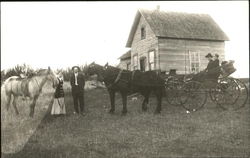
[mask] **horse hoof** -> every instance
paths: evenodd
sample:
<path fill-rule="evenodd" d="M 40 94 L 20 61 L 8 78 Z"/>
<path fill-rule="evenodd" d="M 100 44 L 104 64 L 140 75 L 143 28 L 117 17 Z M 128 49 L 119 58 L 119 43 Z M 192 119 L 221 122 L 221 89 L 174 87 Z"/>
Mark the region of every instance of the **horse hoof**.
<path fill-rule="evenodd" d="M 143 112 L 147 112 L 147 109 L 143 108 L 142 111 Z"/>
<path fill-rule="evenodd" d="M 109 112 L 110 114 L 114 114 L 114 110 L 110 110 Z"/>
<path fill-rule="evenodd" d="M 122 111 L 122 115 L 126 115 L 127 113 L 127 111 Z"/>
<path fill-rule="evenodd" d="M 160 114 L 160 111 L 155 111 L 154 114 Z"/>

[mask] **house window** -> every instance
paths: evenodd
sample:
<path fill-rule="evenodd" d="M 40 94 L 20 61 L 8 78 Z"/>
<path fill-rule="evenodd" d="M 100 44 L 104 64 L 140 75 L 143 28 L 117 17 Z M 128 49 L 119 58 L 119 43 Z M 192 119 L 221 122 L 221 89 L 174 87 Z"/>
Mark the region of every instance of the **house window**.
<path fill-rule="evenodd" d="M 141 27 L 141 40 L 146 38 L 146 32 L 145 27 Z"/>
<path fill-rule="evenodd" d="M 150 51 L 149 54 L 149 70 L 155 70 L 155 51 Z"/>
<path fill-rule="evenodd" d="M 200 72 L 200 53 L 198 52 L 193 52 L 189 51 L 189 55 L 190 67 L 190 73 L 195 73 L 195 74 L 199 72 Z"/>
<path fill-rule="evenodd" d="M 136 70 L 138 69 L 138 55 L 134 55 L 133 58 L 133 69 Z"/>

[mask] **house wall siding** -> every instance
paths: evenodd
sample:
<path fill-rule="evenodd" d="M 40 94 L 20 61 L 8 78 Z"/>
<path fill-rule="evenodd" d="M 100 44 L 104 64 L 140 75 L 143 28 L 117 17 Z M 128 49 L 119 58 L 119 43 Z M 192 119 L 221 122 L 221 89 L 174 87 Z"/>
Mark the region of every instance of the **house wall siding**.
<path fill-rule="evenodd" d="M 219 61 L 225 60 L 224 49 L 224 41 L 206 41 L 194 40 L 174 39 L 164 38 L 160 38 L 158 39 L 159 43 L 159 46 L 160 66 L 161 71 L 165 71 L 167 72 L 171 69 L 177 69 L 177 73 L 181 74 L 190 73 L 189 52 L 199 52 L 200 54 L 200 70 L 202 70 L 206 68 L 208 62 L 206 58 L 205 57 L 206 54 L 211 53 L 214 55 L 216 53 L 220 55 L 219 59 L 221 60 Z"/>
<path fill-rule="evenodd" d="M 122 69 L 127 70 L 127 64 L 130 64 L 131 63 L 131 59 L 124 59 L 126 60 L 121 60 L 118 66 L 118 68 Z M 129 70 L 131 70 L 131 64 L 129 67 Z"/>
<path fill-rule="evenodd" d="M 141 17 L 134 36 L 131 48 L 131 69 L 134 70 L 133 60 L 133 56 L 137 54 L 138 56 L 138 62 L 137 60 L 138 65 L 138 69 L 140 69 L 140 62 L 139 62 L 141 57 L 146 57 L 146 63 L 145 67 L 146 71 L 149 70 L 148 55 L 149 51 L 154 50 L 155 50 L 156 58 L 156 65 L 155 63 L 156 69 L 159 69 L 159 65 L 158 50 L 158 42 L 157 38 L 151 29 L 149 25 L 145 20 L 143 17 Z M 146 38 L 142 40 L 141 39 L 141 27 L 144 26 L 146 31 Z"/>

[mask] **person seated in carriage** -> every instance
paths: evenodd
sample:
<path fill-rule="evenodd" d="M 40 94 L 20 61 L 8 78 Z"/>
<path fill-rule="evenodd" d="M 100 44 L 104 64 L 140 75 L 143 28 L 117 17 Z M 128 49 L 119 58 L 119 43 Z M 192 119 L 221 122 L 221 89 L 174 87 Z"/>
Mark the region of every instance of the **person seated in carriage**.
<path fill-rule="evenodd" d="M 207 69 L 205 69 L 199 73 L 194 76 L 193 79 L 193 80 L 200 81 L 205 80 L 203 79 L 208 80 L 218 80 L 218 78 L 220 74 L 220 69 L 219 58 L 218 60 L 219 56 L 218 54 L 215 54 L 214 61 L 213 59 L 213 55 L 210 53 L 209 53 L 205 56 L 208 60 L 208 64 L 206 68 Z"/>

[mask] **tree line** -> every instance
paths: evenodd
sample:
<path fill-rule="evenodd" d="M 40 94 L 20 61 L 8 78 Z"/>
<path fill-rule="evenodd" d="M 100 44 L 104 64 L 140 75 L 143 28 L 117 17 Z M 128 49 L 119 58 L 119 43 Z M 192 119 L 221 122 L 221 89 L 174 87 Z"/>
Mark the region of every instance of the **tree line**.
<path fill-rule="evenodd" d="M 30 66 L 31 65 L 24 64 L 20 64 L 22 65 L 17 64 L 17 65 L 9 69 L 3 70 L 1 70 L 1 84 L 8 78 L 12 76 L 28 77 L 26 78 L 28 78 L 33 76 L 37 74 L 37 72 L 41 69 L 35 69 Z M 56 73 L 58 73 L 60 70 L 62 73 L 65 81 L 69 81 L 72 72 L 71 67 L 66 67 L 68 68 L 60 69 L 52 70 Z M 87 66 L 87 64 L 79 66 L 82 72 L 86 72 Z M 87 78 L 88 80 L 88 77 Z"/>

